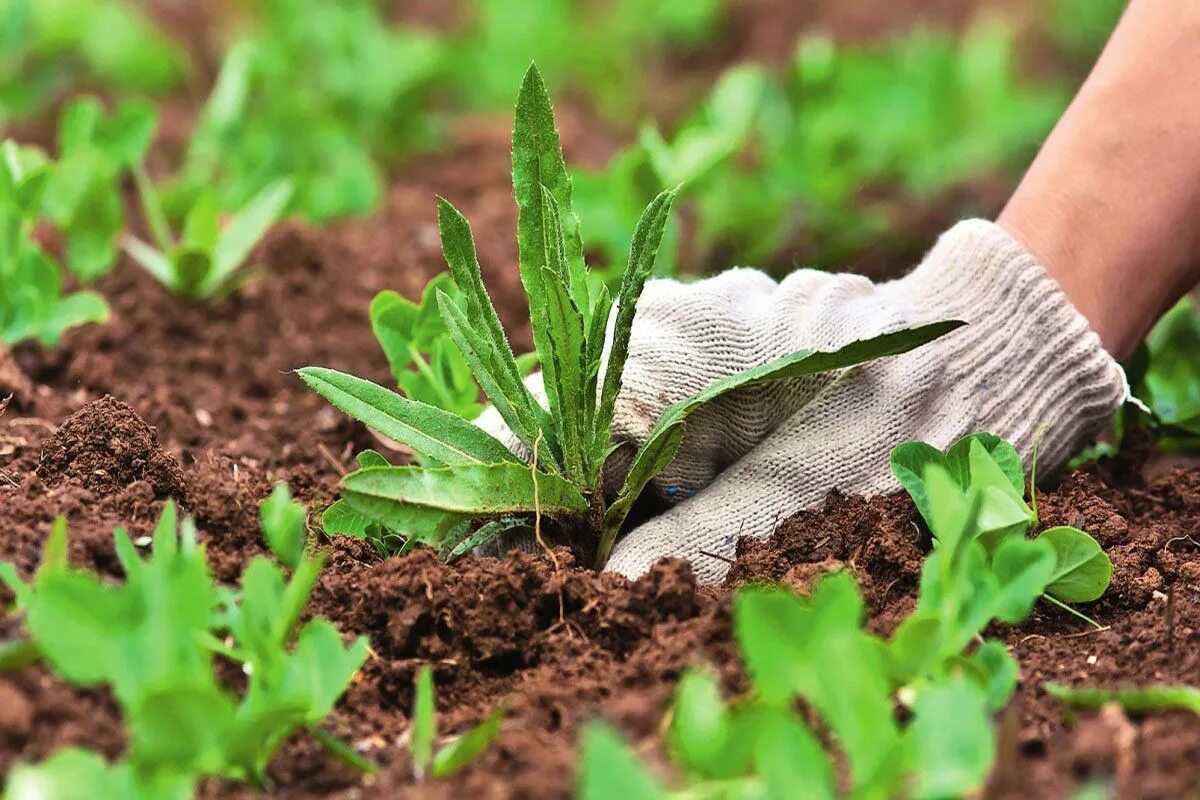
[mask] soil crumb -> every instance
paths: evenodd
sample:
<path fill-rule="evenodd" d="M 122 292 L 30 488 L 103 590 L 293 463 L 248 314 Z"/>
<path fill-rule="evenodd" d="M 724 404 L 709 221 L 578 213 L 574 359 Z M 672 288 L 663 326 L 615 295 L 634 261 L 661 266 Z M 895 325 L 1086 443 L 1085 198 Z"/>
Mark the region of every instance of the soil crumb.
<path fill-rule="evenodd" d="M 45 447 L 36 473 L 47 485 L 55 486 L 71 479 L 102 496 L 115 495 L 139 480 L 149 483 L 158 499 L 172 498 L 186 503 L 187 495 L 183 471 L 178 461 L 160 446 L 156 429 L 142 420 L 130 406 L 107 395 L 86 405 L 73 414 L 58 429 Z"/>

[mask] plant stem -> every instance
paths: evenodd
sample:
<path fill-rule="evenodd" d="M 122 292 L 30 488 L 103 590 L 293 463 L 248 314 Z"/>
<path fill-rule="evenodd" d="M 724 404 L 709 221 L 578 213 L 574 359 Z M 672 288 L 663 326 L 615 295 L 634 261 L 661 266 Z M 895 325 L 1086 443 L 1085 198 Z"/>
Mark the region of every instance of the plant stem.
<path fill-rule="evenodd" d="M 453 409 L 456 405 L 453 399 L 449 395 L 440 379 L 436 376 L 428 362 L 409 340 L 407 344 L 407 351 L 417 370 L 432 386 L 445 409 Z"/>
<path fill-rule="evenodd" d="M 1042 593 L 1041 598 L 1053 604 L 1084 621 L 1096 628 L 1102 630 L 1106 626 L 1103 626 L 1095 620 L 1091 618 L 1069 605 L 1046 593 Z"/>
<path fill-rule="evenodd" d="M 169 256 L 174 249 L 175 245 L 161 202 L 160 196 L 146 172 L 143 164 L 139 163 L 134 166 L 132 171 L 141 204 L 146 221 L 157 244 L 163 254 Z"/>

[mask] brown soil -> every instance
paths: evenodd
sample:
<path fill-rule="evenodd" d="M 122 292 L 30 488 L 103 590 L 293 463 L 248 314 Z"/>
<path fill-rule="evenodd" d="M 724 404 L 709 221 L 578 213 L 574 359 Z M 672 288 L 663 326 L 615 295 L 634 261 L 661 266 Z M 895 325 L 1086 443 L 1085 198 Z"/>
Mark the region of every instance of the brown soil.
<path fill-rule="evenodd" d="M 293 221 L 278 227 L 256 251 L 260 279 L 219 305 L 197 305 L 172 297 L 126 261 L 100 287 L 114 309 L 112 323 L 73 331 L 54 352 L 30 346 L 0 352 L 0 398 L 12 394 L 6 412 L 0 403 L 0 557 L 30 574 L 55 516 L 69 519 L 72 562 L 119 578 L 110 532 L 120 525 L 136 536 L 149 532 L 168 498 L 194 516 L 219 579 L 234 581 L 249 557 L 261 553 L 257 504 L 280 479 L 315 511 L 328 502 L 356 450 L 373 444 L 367 432 L 303 390 L 291 371 L 306 364 L 329 365 L 386 383 L 387 366 L 371 334 L 366 312 L 373 293 L 391 287 L 412 297 L 442 265 L 436 234 L 433 194 L 444 194 L 472 220 L 485 274 L 515 344 L 527 347 L 529 334 L 515 263 L 515 218 L 508 181 L 508 120 L 482 119 L 461 124 L 449 154 L 412 161 L 399 169 L 379 214 L 318 231 Z M 348 633 L 369 635 L 374 654 L 333 715 L 329 727 L 382 766 L 379 777 L 365 785 L 302 736 L 287 744 L 270 766 L 278 797 L 566 797 L 573 788 L 578 725 L 597 715 L 615 722 L 643 755 L 667 776 L 659 734 L 676 678 L 687 665 L 703 661 L 716 666 L 729 692 L 746 686 L 730 630 L 730 592 L 748 580 L 779 580 L 803 590 L 826 568 L 852 568 L 869 600 L 871 629 L 886 634 L 913 605 L 922 552 L 913 506 L 901 497 L 864 500 L 834 494 L 825 508 L 787 519 L 768 542 L 743 542 L 726 587 L 697 587 L 688 564 L 667 561 L 637 583 L 576 568 L 562 551 L 559 570 L 543 555 L 465 560 L 449 568 L 423 552 L 381 562 L 363 542 L 337 537 L 310 607 Z M 1040 688 L 1043 681 L 1126 683 L 1200 680 L 1200 470 L 1158 473 L 1133 458 L 1072 475 L 1039 498 L 1043 524 L 1076 524 L 1097 535 L 1117 566 L 1110 594 L 1086 610 L 1108 628 L 1099 632 L 1056 610 L 1039 607 L 1028 625 L 996 630 L 1022 662 L 1022 679 L 988 796 L 1053 798 L 1093 776 L 1113 779 L 1122 797 L 1175 798 L 1200 793 L 1200 721 L 1181 712 L 1130 720 L 1117 713 L 1066 715 Z M 107 692 L 75 690 L 37 666 L 0 675 L 0 773 L 20 759 L 41 759 L 65 744 L 85 745 L 116 758 L 125 744 L 117 710 Z M 510 709 L 496 745 L 459 777 L 417 786 L 407 772 L 405 750 L 413 676 L 424 663 L 435 667 L 441 730 L 448 735 L 478 721 L 503 700 Z M 817 26 L 847 38 L 878 36 L 864 2 L 803 4 L 744 0 L 720 56 L 675 65 L 702 78 L 713 64 L 745 57 L 780 58 L 797 30 Z M 618 142 L 588 115 L 559 104 L 569 159 L 601 164 Z M 941 207 L 914 211 L 917 232 L 901 250 L 865 254 L 855 263 L 878 274 L 901 270 L 953 213 Z M 912 22 L 914 9 L 930 21 L 960 25 L 966 17 L 959 3 L 895 3 L 889 25 Z M 185 134 L 195 102 L 183 98 L 167 112 L 164 153 Z M 215 783 L 204 788 L 206 797 L 248 797 L 246 790 Z M 0 638 L 17 634 L 19 619 L 0 617 Z"/>

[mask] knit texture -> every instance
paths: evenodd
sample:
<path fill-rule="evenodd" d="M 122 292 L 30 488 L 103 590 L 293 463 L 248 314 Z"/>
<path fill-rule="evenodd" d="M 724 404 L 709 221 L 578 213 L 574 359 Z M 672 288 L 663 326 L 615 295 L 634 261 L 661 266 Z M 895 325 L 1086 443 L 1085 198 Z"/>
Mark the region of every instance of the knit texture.
<path fill-rule="evenodd" d="M 677 505 L 618 541 L 607 568 L 634 578 L 664 555 L 688 558 L 701 581 L 721 581 L 729 565 L 721 557 L 732 557 L 739 536 L 767 537 L 781 520 L 798 511 L 819 506 L 831 489 L 872 496 L 899 489 L 887 465 L 890 448 L 903 441 L 920 438 L 942 449 L 967 432 L 989 431 L 1009 439 L 1028 462 L 1039 429 L 1039 474 L 1050 474 L 1101 430 L 1126 396 L 1124 375 L 1084 319 L 1033 257 L 994 223 L 976 220 L 961 223 L 944 234 L 920 266 L 903 278 L 878 285 L 860 276 L 801 270 L 777 283 L 759 271 L 738 268 L 690 285 L 664 279 L 649 283 L 639 303 L 613 431 L 627 454 L 644 439 L 664 408 L 721 378 L 800 349 L 831 350 L 855 340 L 938 320 L 959 319 L 969 324 L 915 351 L 831 374 L 747 388 L 717 400 L 689 417 L 677 459 L 651 484 L 654 492 Z M 480 422 L 495 433 L 505 433 L 493 411 Z"/>

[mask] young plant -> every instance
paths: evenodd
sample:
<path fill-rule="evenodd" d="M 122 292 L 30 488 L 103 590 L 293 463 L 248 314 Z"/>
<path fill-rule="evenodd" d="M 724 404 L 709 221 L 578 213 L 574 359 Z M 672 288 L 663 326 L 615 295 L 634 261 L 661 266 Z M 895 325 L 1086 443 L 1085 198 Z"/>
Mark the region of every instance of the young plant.
<path fill-rule="evenodd" d="M 343 478 L 341 499 L 355 512 L 387 529 L 435 547 L 448 554 L 470 537 L 473 524 L 521 518 L 539 532 L 543 516 L 584 530 L 577 548 L 603 565 L 629 509 L 650 480 L 672 460 L 680 445 L 686 418 L 705 403 L 744 386 L 845 367 L 914 348 L 955 328 L 959 322 L 937 323 L 856 342 L 833 352 L 801 351 L 717 382 L 703 392 L 667 408 L 636 455 L 617 497 L 608 503 L 601 490 L 601 471 L 614 446 L 610 432 L 638 298 L 651 272 L 674 193 L 663 191 L 646 209 L 635 230 L 627 268 L 615 297 L 604 287 L 589 289 L 578 219 L 546 89 L 536 68 L 529 68 L 518 97 L 513 142 L 513 182 L 518 207 L 519 269 L 529 302 L 534 340 L 543 370 L 548 406 L 541 406 L 522 382 L 520 371 L 482 281 L 469 222 L 445 200 L 439 200 L 439 223 L 443 252 L 462 297 L 461 305 L 442 292 L 437 297 L 443 322 L 488 397 L 513 432 L 534 457 L 526 465 L 496 439 L 463 418 L 430 405 L 406 399 L 372 383 L 329 369 L 310 367 L 298 371 L 307 384 L 339 408 L 384 435 L 410 447 L 424 459 L 425 466 L 369 466 Z"/>
<path fill-rule="evenodd" d="M 850 574 L 823 575 L 807 600 L 781 588 L 750 587 L 734 595 L 734 632 L 752 685 L 749 694 L 727 705 L 712 674 L 693 668 L 681 677 L 670 719 L 668 745 L 684 781 L 675 791 L 660 787 L 610 728 L 594 723 L 584 735 L 580 795 L 587 800 L 613 796 L 612 787 L 629 797 L 930 798 L 974 796 L 983 786 L 996 753 L 996 732 L 991 716 L 1007 705 L 1017 685 L 1018 665 L 1001 642 L 981 639 L 982 630 L 995 619 L 1014 624 L 1024 621 L 1037 598 L 1063 578 L 1054 544 L 1023 538 L 1027 517 L 1012 505 L 1013 482 L 1023 480 L 1015 450 L 995 437 L 982 434 L 965 438 L 945 453 L 905 444 L 893 451 L 923 510 L 929 510 L 937 542 L 922 571 L 916 610 L 902 621 L 889 641 L 864 631 L 865 607 Z M 809 713 L 797 712 L 797 699 Z"/>
<path fill-rule="evenodd" d="M 108 320 L 108 308 L 103 299 L 95 292 L 83 291 L 63 295 L 60 266 L 34 241 L 33 231 L 40 213 L 42 195 L 54 167 L 40 151 L 7 140 L 0 144 L 0 341 L 9 346 L 28 340 L 36 340 L 46 346 L 54 346 L 65 330 L 83 324 Z"/>
<path fill-rule="evenodd" d="M 153 535 L 148 559 L 122 529 L 115 532 L 116 553 L 127 579 L 115 585 L 93 573 L 67 565 L 67 525 L 60 519 L 47 541 L 42 563 L 29 584 L 19 580 L 12 564 L 0 564 L 0 578 L 15 593 L 29 643 L 66 682 L 85 687 L 104 685 L 111 689 L 129 729 L 129 748 L 122 761 L 108 765 L 96 754 L 68 750 L 39 765 L 15 767 L 5 796 L 20 797 L 20 785 L 55 785 L 86 774 L 96 787 L 120 787 L 94 796 L 134 798 L 191 797 L 201 777 L 216 776 L 263 785 L 268 761 L 285 739 L 299 730 L 308 730 L 335 755 L 362 769 L 370 766 L 319 727 L 367 656 L 367 641 L 361 636 L 347 649 L 337 628 L 322 618 L 300 624 L 302 612 L 325 559 L 304 555 L 304 508 L 292 502 L 285 487 L 279 487 L 262 506 L 262 526 L 268 545 L 291 572 L 290 580 L 270 558 L 251 559 L 237 589 L 215 586 L 191 519 L 177 526 L 175 505 L 167 504 Z M 239 664 L 249 678 L 240 698 L 221 683 L 213 661 L 214 654 Z"/>
<path fill-rule="evenodd" d="M 413 776 L 419 781 L 429 777 L 438 778 L 453 774 L 466 766 L 483 753 L 499 733 L 501 723 L 506 712 L 505 706 L 499 706 L 479 725 L 453 739 L 435 750 L 437 735 L 433 672 L 429 666 L 422 666 L 416 678 L 414 704 L 409 739 L 409 746 Z"/>
<path fill-rule="evenodd" d="M 216 196 L 211 189 L 200 190 L 186 214 L 182 235 L 178 238 L 171 232 L 158 190 L 139 167 L 135 175 L 144 215 L 156 242 L 156 248 L 128 232 L 122 239 L 123 248 L 135 261 L 173 293 L 193 299 L 208 298 L 234 290 L 237 284 L 238 273 L 256 244 L 283 214 L 292 195 L 292 182 L 286 178 L 271 184 L 250 199 L 224 226 L 220 225 Z"/>
<path fill-rule="evenodd" d="M 155 112 L 148 103 L 127 100 L 106 117 L 100 102 L 92 97 L 74 102 L 65 108 L 59 120 L 58 141 L 59 157 L 47 183 L 43 201 L 46 214 L 61 232 L 67 243 L 67 267 L 82 280 L 91 281 L 109 272 L 115 263 L 119 233 L 124 224 L 120 180 L 136 164 L 140 163 L 151 141 L 156 124 Z"/>
<path fill-rule="evenodd" d="M 925 566 L 936 563 L 939 569 L 950 570 L 956 562 L 964 569 L 978 571 L 993 568 L 1002 585 L 1007 570 L 1022 564 L 1030 568 L 1028 578 L 1045 572 L 1044 599 L 1078 615 L 1065 604 L 1096 601 L 1107 589 L 1112 573 L 1111 562 L 1095 540 L 1085 532 L 1069 526 L 1052 527 L 1031 540 L 1024 538 L 1037 524 L 1035 486 L 1030 486 L 1033 508 L 1025 503 L 1025 481 L 1020 457 L 1010 444 L 990 434 L 973 434 L 957 441 L 944 453 L 923 442 L 906 442 L 893 449 L 890 460 L 893 473 L 911 496 L 934 537 L 937 547 Z M 966 541 L 958 521 L 959 507 L 979 503 L 979 526 Z M 928 477 L 931 465 L 939 467 L 932 485 Z M 972 555 L 963 553 L 977 544 L 980 548 Z M 974 635 L 970 630 L 962 630 L 963 637 Z M 1032 565 L 1049 563 L 1048 570 Z"/>

